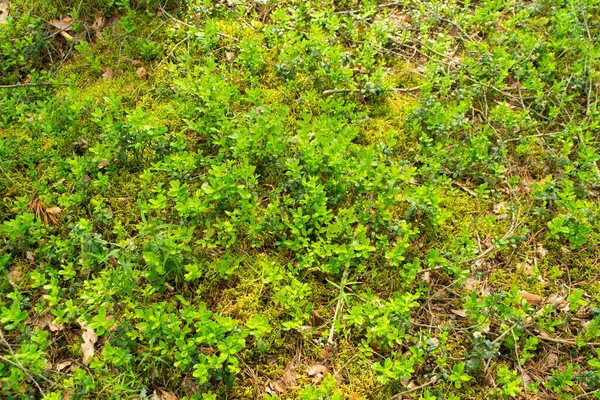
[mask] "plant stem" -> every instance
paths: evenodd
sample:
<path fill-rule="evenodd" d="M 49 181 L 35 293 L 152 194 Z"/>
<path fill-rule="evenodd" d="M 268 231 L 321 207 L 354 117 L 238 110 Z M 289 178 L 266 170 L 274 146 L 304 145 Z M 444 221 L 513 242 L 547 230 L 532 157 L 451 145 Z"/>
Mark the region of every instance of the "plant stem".
<path fill-rule="evenodd" d="M 335 324 L 337 320 L 342 307 L 343 307 L 344 293 L 344 289 L 346 284 L 346 280 L 348 271 L 348 267 L 347 265 L 343 273 L 342 279 L 340 283 L 339 294 L 333 321 L 330 331 L 328 339 L 328 344 L 333 344 L 333 338 L 335 330 Z"/>

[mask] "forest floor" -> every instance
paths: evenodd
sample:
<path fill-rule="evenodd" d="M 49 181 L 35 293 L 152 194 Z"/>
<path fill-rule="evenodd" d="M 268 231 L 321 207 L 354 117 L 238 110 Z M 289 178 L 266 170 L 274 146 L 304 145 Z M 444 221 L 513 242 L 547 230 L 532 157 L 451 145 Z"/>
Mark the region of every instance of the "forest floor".
<path fill-rule="evenodd" d="M 0 397 L 4 399 L 424 399 L 600 399 L 600 151 L 600 83 L 600 0 L 365 1 L 267 0 L 90 0 L 0 0 Z"/>

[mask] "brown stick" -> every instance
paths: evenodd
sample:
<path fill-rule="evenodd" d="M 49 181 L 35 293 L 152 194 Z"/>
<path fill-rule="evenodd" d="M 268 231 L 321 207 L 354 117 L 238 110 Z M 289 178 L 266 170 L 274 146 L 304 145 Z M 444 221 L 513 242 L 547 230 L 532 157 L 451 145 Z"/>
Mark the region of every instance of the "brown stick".
<path fill-rule="evenodd" d="M 0 89 L 6 89 L 24 87 L 31 87 L 52 86 L 68 86 L 68 84 L 67 83 L 63 83 L 41 82 L 36 82 L 34 83 L 24 83 L 18 84 L 4 85 L 0 85 Z"/>

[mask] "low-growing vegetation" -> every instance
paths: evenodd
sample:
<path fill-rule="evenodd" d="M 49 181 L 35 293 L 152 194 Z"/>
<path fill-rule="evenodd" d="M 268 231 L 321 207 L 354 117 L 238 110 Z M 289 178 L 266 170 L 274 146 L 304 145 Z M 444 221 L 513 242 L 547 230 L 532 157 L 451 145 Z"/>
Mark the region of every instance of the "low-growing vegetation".
<path fill-rule="evenodd" d="M 0 397 L 4 399 L 293 399 L 600 399 L 600 172 L 599 168 L 600 4 L 598 0 L 465 1 L 285 0 L 51 0 L 0 0 Z"/>

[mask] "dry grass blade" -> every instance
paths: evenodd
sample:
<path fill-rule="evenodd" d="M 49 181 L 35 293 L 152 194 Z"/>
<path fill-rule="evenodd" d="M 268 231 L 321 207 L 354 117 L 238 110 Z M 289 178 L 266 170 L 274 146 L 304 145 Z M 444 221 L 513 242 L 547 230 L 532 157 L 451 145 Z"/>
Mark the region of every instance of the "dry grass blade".
<path fill-rule="evenodd" d="M 34 213 L 35 217 L 41 219 L 45 224 L 49 224 L 56 225 L 59 220 L 57 215 L 62 211 L 59 207 L 46 207 L 40 199 L 36 196 L 29 201 L 27 205 L 30 211 Z"/>

